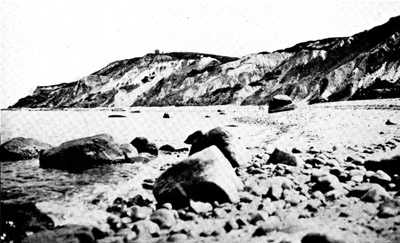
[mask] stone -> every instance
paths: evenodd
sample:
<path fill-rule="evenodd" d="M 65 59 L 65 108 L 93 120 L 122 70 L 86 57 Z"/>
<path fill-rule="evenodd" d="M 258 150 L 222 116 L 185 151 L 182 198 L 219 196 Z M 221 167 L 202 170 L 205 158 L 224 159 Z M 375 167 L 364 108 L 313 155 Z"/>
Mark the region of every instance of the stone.
<path fill-rule="evenodd" d="M 304 164 L 303 160 L 297 155 L 295 155 L 285 151 L 278 148 L 275 148 L 275 149 L 271 155 L 267 163 L 278 164 L 280 163 L 283 164 L 294 166 L 300 166 Z"/>
<path fill-rule="evenodd" d="M 390 200 L 387 200 L 381 203 L 378 208 L 378 217 L 382 218 L 386 218 L 393 217 L 399 214 L 400 212 L 400 200 L 398 199 L 394 199 Z"/>
<path fill-rule="evenodd" d="M 210 203 L 198 202 L 191 200 L 190 201 L 190 209 L 194 212 L 198 214 L 203 214 L 209 212 L 211 212 L 213 208 L 211 204 Z"/>
<path fill-rule="evenodd" d="M 294 104 L 293 104 L 292 100 L 289 96 L 285 95 L 276 95 L 270 100 L 268 109 L 268 113 L 272 113 L 286 111 L 293 110 L 297 108 L 298 107 Z"/>
<path fill-rule="evenodd" d="M 394 149 L 386 152 L 371 156 L 371 157 L 367 158 L 364 164 L 365 168 L 368 170 L 376 171 L 381 170 L 385 172 L 389 175 L 400 174 L 400 146 L 399 146 Z"/>
<path fill-rule="evenodd" d="M 164 113 L 163 118 L 170 118 L 170 117 L 169 113 Z"/>
<path fill-rule="evenodd" d="M 136 233 L 137 236 L 136 239 L 142 239 L 144 240 L 150 237 L 157 236 L 158 236 L 160 232 L 160 228 L 157 223 L 151 221 L 147 219 L 148 220 L 143 220 L 135 222 L 132 226 L 132 231 Z"/>
<path fill-rule="evenodd" d="M 368 202 L 377 202 L 389 199 L 391 198 L 390 194 L 381 186 L 379 184 L 371 183 L 366 183 L 364 184 L 354 188 L 350 191 L 349 196 L 358 197 L 362 200 Z"/>
<path fill-rule="evenodd" d="M 111 135 L 105 134 L 101 134 L 99 135 L 73 140 L 63 143 L 60 146 L 43 151 L 39 156 L 40 166 L 43 168 L 51 168 L 72 171 L 80 171 L 101 165 L 114 163 L 131 162 L 126 151 L 127 147 L 121 148 L 120 144 L 115 143 Z"/>
<path fill-rule="evenodd" d="M 25 238 L 20 242 L 25 243 L 44 243 L 65 242 L 80 242 L 95 243 L 96 240 L 92 232 L 91 228 L 85 226 L 68 224 L 70 225 L 64 225 L 51 230 L 40 231 Z"/>
<path fill-rule="evenodd" d="M 138 153 L 148 153 L 155 156 L 158 156 L 158 149 L 155 143 L 153 143 L 149 142 L 147 138 L 141 137 L 135 137 L 131 142 L 132 145 L 137 149 Z"/>
<path fill-rule="evenodd" d="M 131 212 L 131 218 L 133 222 L 140 221 L 138 220 L 143 220 L 149 217 L 152 212 L 152 209 L 147 207 L 142 207 L 135 205 L 130 208 Z"/>
<path fill-rule="evenodd" d="M 160 151 L 175 152 L 176 149 L 172 146 L 168 144 L 164 144 L 166 145 L 162 145 L 159 149 Z"/>
<path fill-rule="evenodd" d="M 320 191 L 323 193 L 325 193 L 329 191 L 337 189 L 341 189 L 343 188 L 338 178 L 335 176 L 329 173 L 326 173 L 319 176 L 315 179 L 316 183 L 313 188 L 313 191 Z"/>
<path fill-rule="evenodd" d="M 390 176 L 388 174 L 381 170 L 379 170 L 375 172 L 375 174 L 370 177 L 370 182 L 373 183 L 377 183 L 383 186 L 384 186 L 388 185 L 391 181 L 392 180 Z"/>
<path fill-rule="evenodd" d="M 234 138 L 232 134 L 224 128 L 220 127 L 215 127 L 217 128 L 212 129 L 207 132 L 197 131 L 190 135 L 188 137 L 185 141 L 186 144 L 191 144 L 189 155 L 196 153 L 214 145 L 219 149 L 231 164 L 233 167 L 237 167 L 246 165 L 250 162 L 251 158 L 250 154 L 244 146 L 240 143 L 238 139 Z"/>
<path fill-rule="evenodd" d="M 168 229 L 172 227 L 176 222 L 176 219 L 172 211 L 173 210 L 163 209 L 159 209 L 157 210 L 151 214 L 150 219 L 151 221 L 155 223 L 162 229 Z"/>
<path fill-rule="evenodd" d="M 173 234 L 168 237 L 167 241 L 170 242 L 187 242 L 185 241 L 189 238 L 188 237 L 186 234 L 180 233 L 175 233 L 177 234 Z"/>
<path fill-rule="evenodd" d="M 317 243 L 315 242 L 322 243 L 352 243 L 359 242 L 357 237 L 351 234 L 333 231 L 331 232 L 324 233 L 320 233 L 312 232 L 307 234 L 301 239 L 301 243 Z"/>
<path fill-rule="evenodd" d="M 9 161 L 26 160 L 39 157 L 40 150 L 46 150 L 52 148 L 52 146 L 46 143 L 44 143 L 35 139 L 31 138 L 16 137 L 0 145 L 0 155 L 1 161 Z"/>
<path fill-rule="evenodd" d="M 1 212 L 1 227 L 2 241 L 7 242 L 19 242 L 25 237 L 28 232 L 35 233 L 44 230 L 49 230 L 54 228 L 54 223 L 52 219 L 48 216 L 42 212 L 32 203 L 2 203 L 0 208 Z"/>
<path fill-rule="evenodd" d="M 254 237 L 263 236 L 268 234 L 276 230 L 281 226 L 281 222 L 278 216 L 271 216 L 259 225 L 259 226 L 255 231 L 252 236 Z"/>
<path fill-rule="evenodd" d="M 259 222 L 265 222 L 269 217 L 268 213 L 265 211 L 261 211 L 261 210 L 251 215 L 250 224 L 256 225 Z"/>
<path fill-rule="evenodd" d="M 174 165 L 162 173 L 156 181 L 154 186 L 153 193 L 158 203 L 161 204 L 168 202 L 172 204 L 174 208 L 180 208 L 188 206 L 190 200 L 213 203 L 215 201 L 220 203 L 229 202 L 239 202 L 238 190 L 243 190 L 243 184 L 237 176 L 230 164 L 221 152 L 216 146 L 212 146 L 190 156 L 186 159 Z"/>

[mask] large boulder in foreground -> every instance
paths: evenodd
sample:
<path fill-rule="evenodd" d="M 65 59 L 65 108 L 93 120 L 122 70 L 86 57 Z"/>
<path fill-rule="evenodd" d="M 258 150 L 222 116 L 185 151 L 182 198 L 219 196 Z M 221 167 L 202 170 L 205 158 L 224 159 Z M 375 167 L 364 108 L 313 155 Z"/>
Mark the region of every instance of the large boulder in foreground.
<path fill-rule="evenodd" d="M 39 157 L 39 152 L 42 150 L 50 149 L 52 146 L 32 138 L 17 137 L 10 140 L 4 143 L 0 147 L 0 155 L 1 161 L 8 161 L 25 160 Z"/>
<path fill-rule="evenodd" d="M 286 95 L 275 95 L 271 100 L 269 104 L 268 112 L 270 113 L 286 111 L 293 110 L 297 108 L 297 106 L 295 105 L 290 97 Z"/>
<path fill-rule="evenodd" d="M 239 199 L 238 190 L 242 190 L 243 184 L 236 175 L 232 167 L 226 158 L 216 146 L 212 146 L 190 156 L 167 170 L 156 180 L 153 191 L 155 198 L 159 204 L 170 202 L 174 208 L 180 208 L 188 206 L 190 199 L 194 201 L 210 202 L 211 203 L 215 201 L 222 203 L 227 202 L 237 202 Z"/>
<path fill-rule="evenodd" d="M 54 229 L 54 223 L 52 219 L 48 216 L 42 212 L 32 203 L 1 203 L 1 218 L 0 216 L 1 222 L 2 241 L 7 242 L 20 242 L 27 234 L 50 229 Z"/>
<path fill-rule="evenodd" d="M 221 127 L 217 127 L 207 132 L 197 131 L 190 135 L 188 137 L 184 142 L 187 144 L 191 144 L 191 148 L 189 154 L 189 156 L 211 146 L 215 145 L 220 150 L 230 163 L 233 167 L 237 167 L 245 165 L 250 162 L 251 158 L 249 153 L 244 146 L 239 143 L 238 139 L 234 138 L 230 132 L 225 129 Z"/>
<path fill-rule="evenodd" d="M 130 158 L 134 157 L 137 153 L 131 145 L 122 145 L 115 143 L 111 135 L 105 134 L 102 134 L 74 140 L 63 143 L 57 147 L 49 149 L 41 153 L 39 158 L 41 168 L 52 168 L 73 171 L 79 171 L 100 165 L 125 162 L 131 162 Z"/>

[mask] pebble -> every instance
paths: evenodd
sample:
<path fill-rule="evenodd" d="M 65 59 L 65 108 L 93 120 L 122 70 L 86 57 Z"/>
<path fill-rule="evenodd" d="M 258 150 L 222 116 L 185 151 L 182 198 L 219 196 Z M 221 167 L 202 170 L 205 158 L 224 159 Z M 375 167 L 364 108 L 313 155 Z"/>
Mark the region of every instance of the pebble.
<path fill-rule="evenodd" d="M 239 225 L 234 218 L 232 218 L 228 220 L 225 225 L 224 228 L 226 232 L 229 232 L 233 230 L 239 229 Z"/>
<path fill-rule="evenodd" d="M 177 234 L 173 234 L 168 237 L 167 241 L 170 242 L 183 242 L 187 240 L 188 238 L 189 237 L 185 234 L 181 233 L 175 233 Z"/>
<path fill-rule="evenodd" d="M 281 223 L 280 224 L 280 219 L 276 216 L 272 216 L 267 219 L 267 220 L 260 224 L 258 228 L 255 231 L 252 236 L 254 237 L 263 236 L 269 234 L 269 233 L 278 229 Z"/>
<path fill-rule="evenodd" d="M 251 215 L 250 224 L 256 225 L 259 221 L 263 222 L 267 220 L 269 216 L 267 212 L 265 211 L 261 211 L 261 210 L 257 212 L 256 213 Z"/>
<path fill-rule="evenodd" d="M 161 208 L 151 214 L 150 219 L 152 221 L 157 224 L 158 224 L 161 229 L 168 229 L 172 227 L 176 222 L 175 216 L 174 215 L 172 211 L 164 208 Z"/>
<path fill-rule="evenodd" d="M 138 220 L 143 220 L 149 217 L 152 211 L 152 209 L 147 207 L 134 206 L 130 208 L 131 212 L 131 218 L 133 222 L 140 221 Z"/>
<path fill-rule="evenodd" d="M 392 179 L 388 174 L 381 170 L 379 170 L 375 172 L 375 174 L 370 177 L 371 184 L 372 183 L 377 183 L 383 186 L 384 186 L 388 185 L 391 181 Z"/>
<path fill-rule="evenodd" d="M 211 204 L 209 203 L 205 203 L 203 202 L 190 200 L 190 207 L 195 213 L 199 214 L 203 214 L 209 212 L 211 212 L 213 208 Z"/>

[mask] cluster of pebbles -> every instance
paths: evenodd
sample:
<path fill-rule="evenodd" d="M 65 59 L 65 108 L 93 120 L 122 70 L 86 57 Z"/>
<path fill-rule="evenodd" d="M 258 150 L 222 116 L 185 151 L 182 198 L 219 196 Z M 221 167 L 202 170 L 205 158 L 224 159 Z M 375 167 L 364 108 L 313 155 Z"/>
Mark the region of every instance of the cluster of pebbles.
<path fill-rule="evenodd" d="M 130 198 L 118 198 L 106 210 L 112 214 L 107 221 L 113 234 L 98 241 L 101 242 L 225 242 L 357 242 L 397 242 L 400 238 L 400 178 L 396 168 L 390 171 L 370 170 L 367 156 L 373 154 L 399 151 L 400 145 L 400 138 L 395 137 L 385 143 L 358 151 L 352 150 L 343 151 L 334 147 L 326 152 L 313 147 L 306 150 L 295 148 L 288 152 L 280 151 L 285 156 L 295 156 L 295 163 L 283 164 L 276 161 L 275 150 L 265 147 L 259 148 L 257 153 L 253 155 L 250 165 L 236 168 L 235 172 L 245 185 L 243 191 L 239 192 L 240 201 L 236 203 L 209 203 L 190 201 L 190 206 L 175 211 L 169 202 L 158 206 L 155 200 L 144 199 L 140 194 Z M 151 190 L 151 182 L 143 184 Z"/>

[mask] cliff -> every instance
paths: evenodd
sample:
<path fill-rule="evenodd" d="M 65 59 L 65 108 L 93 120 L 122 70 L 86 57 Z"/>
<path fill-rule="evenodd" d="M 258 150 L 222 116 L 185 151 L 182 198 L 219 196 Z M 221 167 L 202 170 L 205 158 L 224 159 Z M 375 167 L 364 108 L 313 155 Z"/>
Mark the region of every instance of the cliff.
<path fill-rule="evenodd" d="M 310 103 L 355 99 L 367 99 L 400 97 L 400 16 L 389 19 L 387 23 L 349 37 L 331 38 L 301 43 L 289 48 L 272 52 L 262 52 L 237 58 L 195 53 L 182 53 L 148 54 L 142 57 L 113 62 L 104 68 L 77 81 L 50 86 L 38 86 L 33 94 L 19 100 L 13 107 L 119 107 L 142 106 L 195 105 L 215 105 L 219 104 L 256 105 L 267 104 L 272 96 L 279 94 L 287 94 L 295 100 Z"/>

